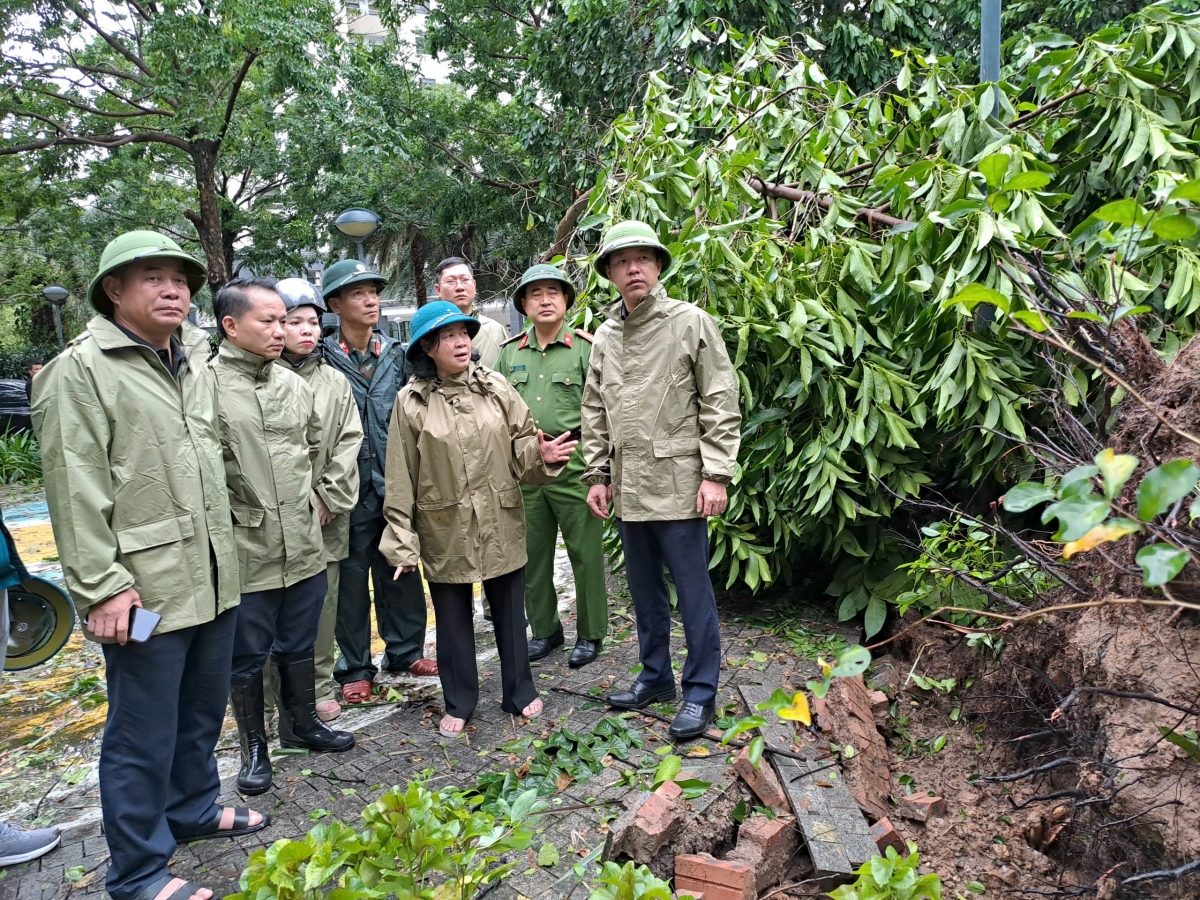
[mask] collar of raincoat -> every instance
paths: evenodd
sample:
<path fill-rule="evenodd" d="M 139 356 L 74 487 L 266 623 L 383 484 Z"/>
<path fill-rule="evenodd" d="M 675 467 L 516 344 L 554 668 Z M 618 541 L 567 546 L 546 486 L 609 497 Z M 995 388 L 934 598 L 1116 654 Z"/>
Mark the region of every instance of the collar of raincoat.
<path fill-rule="evenodd" d="M 668 295 L 665 286 L 660 282 L 641 299 L 633 312 L 624 315 L 624 300 L 620 298 L 606 310 L 608 318 L 618 321 L 627 321 L 635 316 L 641 319 L 650 316 L 656 307 L 656 301 L 666 299 Z"/>
<path fill-rule="evenodd" d="M 269 376 L 269 371 L 274 361 L 269 360 L 238 347 L 228 340 L 223 340 L 220 345 L 219 354 L 220 361 L 231 369 L 244 375 L 255 381 Z"/>

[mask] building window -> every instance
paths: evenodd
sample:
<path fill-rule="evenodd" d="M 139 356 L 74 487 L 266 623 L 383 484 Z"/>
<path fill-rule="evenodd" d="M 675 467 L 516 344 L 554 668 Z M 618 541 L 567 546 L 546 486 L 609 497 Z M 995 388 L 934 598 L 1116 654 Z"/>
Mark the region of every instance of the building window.
<path fill-rule="evenodd" d="M 436 84 L 436 80 L 431 78 L 425 77 L 420 77 L 420 86 L 430 86 Z"/>
<path fill-rule="evenodd" d="M 387 34 L 367 34 L 363 36 L 363 44 L 370 47 L 381 47 L 385 45 L 387 38 Z"/>
<path fill-rule="evenodd" d="M 378 8 L 376 4 L 373 0 L 348 0 L 347 7 L 349 12 L 358 17 L 378 15 Z"/>
<path fill-rule="evenodd" d="M 428 6 L 423 4 L 419 4 L 415 6 L 414 11 L 415 14 L 424 15 L 428 15 L 430 11 Z"/>

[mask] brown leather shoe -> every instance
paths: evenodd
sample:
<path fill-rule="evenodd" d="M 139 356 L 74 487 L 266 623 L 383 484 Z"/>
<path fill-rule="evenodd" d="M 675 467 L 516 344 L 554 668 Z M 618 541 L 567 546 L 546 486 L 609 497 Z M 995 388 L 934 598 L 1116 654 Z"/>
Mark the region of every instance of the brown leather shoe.
<path fill-rule="evenodd" d="M 421 658 L 414 662 L 409 668 L 409 672 L 414 675 L 426 677 L 439 675 L 437 661 L 426 658 Z"/>

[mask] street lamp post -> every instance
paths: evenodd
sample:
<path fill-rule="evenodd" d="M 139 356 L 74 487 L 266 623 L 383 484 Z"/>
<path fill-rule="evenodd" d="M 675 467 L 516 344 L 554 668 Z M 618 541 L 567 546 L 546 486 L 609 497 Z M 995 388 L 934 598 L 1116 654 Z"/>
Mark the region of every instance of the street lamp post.
<path fill-rule="evenodd" d="M 380 218 L 373 212 L 365 208 L 353 207 L 345 210 L 335 219 L 333 224 L 337 230 L 355 242 L 357 249 L 358 260 L 365 263 L 366 259 L 363 244 L 377 230 L 380 224 Z"/>
<path fill-rule="evenodd" d="M 1000 113 L 1000 94 L 998 84 L 1000 77 L 1001 11 L 1001 0 L 981 0 L 981 36 L 980 81 L 994 85 L 991 91 L 991 103 L 984 102 L 984 112 L 991 117 L 998 117 Z"/>
<path fill-rule="evenodd" d="M 65 347 L 65 343 L 62 322 L 61 309 L 70 295 L 67 289 L 58 285 L 49 285 L 42 288 L 41 295 L 52 306 L 57 338 L 61 349 Z"/>

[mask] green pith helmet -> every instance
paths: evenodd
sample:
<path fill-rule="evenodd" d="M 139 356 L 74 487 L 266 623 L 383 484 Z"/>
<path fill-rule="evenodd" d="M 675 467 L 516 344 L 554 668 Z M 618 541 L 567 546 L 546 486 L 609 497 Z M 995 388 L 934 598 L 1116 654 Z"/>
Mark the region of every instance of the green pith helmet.
<path fill-rule="evenodd" d="M 380 288 L 387 284 L 388 280 L 385 276 L 373 271 L 364 263 L 356 260 L 346 259 L 338 262 L 328 268 L 325 272 L 322 285 L 322 296 L 326 299 L 335 294 L 342 288 L 359 282 L 370 281 L 377 282 Z"/>
<path fill-rule="evenodd" d="M 88 288 L 88 298 L 94 308 L 103 315 L 111 316 L 114 310 L 111 300 L 101 286 L 103 278 L 122 266 L 141 259 L 157 257 L 175 258 L 183 262 L 191 294 L 194 298 L 204 285 L 207 273 L 204 263 L 182 250 L 175 241 L 154 231 L 138 230 L 121 235 L 110 242 L 102 253 L 99 270 Z"/>
<path fill-rule="evenodd" d="M 568 308 L 574 303 L 576 296 L 576 291 L 575 287 L 562 271 L 555 266 L 548 264 L 537 264 L 527 269 L 524 273 L 512 296 L 513 304 L 521 315 L 525 316 L 524 300 L 527 287 L 536 281 L 551 280 L 561 283 L 567 298 Z"/>
<path fill-rule="evenodd" d="M 629 220 L 614 225 L 606 232 L 601 242 L 601 246 L 593 265 L 598 274 L 607 279 L 608 259 L 612 252 L 633 247 L 649 247 L 655 250 L 659 258 L 661 269 L 659 276 L 660 280 L 666 276 L 672 264 L 672 257 L 667 249 L 659 240 L 653 229 L 645 223 L 634 220 Z"/>

